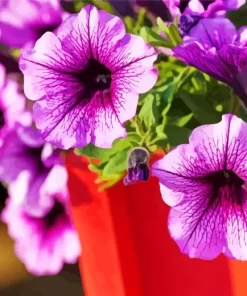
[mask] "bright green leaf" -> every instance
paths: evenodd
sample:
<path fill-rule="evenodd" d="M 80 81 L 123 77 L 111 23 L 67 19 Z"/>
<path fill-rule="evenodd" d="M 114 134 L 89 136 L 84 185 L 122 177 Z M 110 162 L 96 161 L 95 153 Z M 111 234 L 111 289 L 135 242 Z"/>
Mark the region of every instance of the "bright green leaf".
<path fill-rule="evenodd" d="M 127 156 L 130 149 L 128 146 L 127 148 L 123 149 L 113 156 L 111 158 L 104 168 L 103 173 L 104 176 L 108 176 L 123 172 L 127 169 Z"/>
<path fill-rule="evenodd" d="M 174 46 L 178 45 L 182 43 L 182 39 L 178 31 L 178 30 L 174 24 L 170 24 L 168 28 L 169 28 L 169 36 L 171 39 L 174 45 Z"/>
<path fill-rule="evenodd" d="M 150 93 L 146 98 L 144 103 L 138 115 L 138 118 L 142 121 L 143 121 L 147 130 L 151 129 L 155 124 L 157 120 L 158 116 L 158 112 L 156 104 L 155 96 L 154 95 Z"/>
<path fill-rule="evenodd" d="M 164 115 L 163 120 L 161 124 L 156 126 L 156 133 L 158 138 L 163 139 L 167 139 L 167 134 L 165 133 L 165 129 L 167 122 L 167 116 L 165 116 Z"/>
<path fill-rule="evenodd" d="M 164 148 L 168 144 L 172 147 L 188 142 L 188 139 L 191 132 L 191 130 L 187 128 L 170 125 L 167 124 L 165 128 L 165 132 L 167 136 L 167 139 L 158 141 L 157 140 L 156 144 Z"/>
<path fill-rule="evenodd" d="M 158 26 L 161 30 L 162 31 L 167 34 L 169 34 L 169 30 L 167 26 L 164 22 L 159 16 L 157 19 L 157 24 Z"/>
<path fill-rule="evenodd" d="M 133 132 L 129 132 L 125 139 L 118 139 L 114 141 L 112 148 L 108 149 L 100 148 L 90 144 L 83 148 L 79 148 L 75 149 L 75 153 L 79 155 L 84 155 L 92 158 L 99 159 L 103 161 L 107 160 L 113 155 L 117 153 L 127 147 L 136 146 L 137 146 L 140 141 L 141 143 L 141 137 L 137 134 Z"/>
<path fill-rule="evenodd" d="M 79 155 L 84 155 L 93 158 L 100 159 L 100 160 L 108 158 L 108 157 L 114 153 L 113 149 L 105 149 L 97 147 L 91 144 L 88 144 L 87 146 L 83 148 L 79 148 L 75 149 L 75 153 Z"/>
<path fill-rule="evenodd" d="M 173 44 L 170 42 L 164 39 L 161 41 L 146 41 L 148 42 L 154 47 L 161 47 L 170 48 L 170 49 L 174 48 Z"/>
<path fill-rule="evenodd" d="M 199 95 L 196 95 L 190 94 L 184 91 L 180 91 L 179 95 L 184 102 L 189 108 L 193 113 L 195 117 L 201 124 L 205 124 L 216 123 L 220 121 L 221 117 L 221 116 L 209 102 L 203 97 Z"/>
<path fill-rule="evenodd" d="M 169 124 L 175 125 L 179 127 L 183 127 L 190 121 L 193 116 L 193 113 L 190 113 L 190 114 L 180 117 L 176 117 L 168 116 L 168 120 Z"/>

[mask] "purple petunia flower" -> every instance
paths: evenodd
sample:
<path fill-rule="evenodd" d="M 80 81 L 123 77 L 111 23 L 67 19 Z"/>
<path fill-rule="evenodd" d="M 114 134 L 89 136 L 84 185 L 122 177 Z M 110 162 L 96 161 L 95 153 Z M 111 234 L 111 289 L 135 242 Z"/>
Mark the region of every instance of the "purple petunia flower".
<path fill-rule="evenodd" d="M 69 209 L 68 194 L 65 182 L 61 191 L 55 191 L 47 192 L 47 196 L 43 196 L 49 201 L 50 206 L 44 215 L 40 216 L 34 216 L 24 209 L 21 203 L 18 203 L 11 195 L 7 200 L 6 205 L 1 216 L 2 221 L 7 223 L 9 235 L 15 240 L 15 251 L 20 260 L 24 263 L 28 271 L 33 274 L 38 276 L 45 275 L 51 275 L 56 274 L 61 271 L 64 263 L 75 264 L 81 251 L 78 237 L 73 225 Z M 55 182 L 62 182 L 65 181 L 58 178 L 62 175 L 58 174 Z"/>
<path fill-rule="evenodd" d="M 187 1 L 179 0 L 163 0 L 166 5 L 169 9 L 171 14 L 173 17 L 177 15 L 181 16 L 179 22 L 179 30 L 181 35 L 183 36 L 187 35 L 194 26 L 198 23 L 200 19 L 205 18 L 211 18 L 219 16 L 223 17 L 228 10 L 235 10 L 245 4 L 246 0 L 200 0 L 202 1 L 196 0 L 185 0 Z"/>
<path fill-rule="evenodd" d="M 190 36 L 184 39 L 184 44 L 180 45 L 173 49 L 174 56 L 182 60 L 187 64 L 195 67 L 213 77 L 231 86 L 247 107 L 247 92 L 246 88 L 247 66 L 247 31 L 245 27 L 237 31 L 232 23 L 228 19 L 220 18 L 216 19 L 202 19 L 190 32 Z"/>
<path fill-rule="evenodd" d="M 67 13 L 64 12 L 60 4 L 60 0 L 5 0 L 0 2 L 0 21 L 1 41 L 11 47 L 23 47 L 29 43 L 33 43 L 47 31 L 53 31 L 62 23 L 63 18 L 67 17 Z"/>
<path fill-rule="evenodd" d="M 168 225 L 171 236 L 177 243 L 182 252 L 194 258 L 211 259 L 217 257 L 222 251 L 226 256 L 242 260 L 247 260 L 247 225 L 246 221 L 247 209 L 247 166 L 247 123 L 233 115 L 228 114 L 222 116 L 222 121 L 217 124 L 200 126 L 193 131 L 189 139 L 189 144 L 180 145 L 174 149 L 162 159 L 153 164 L 151 173 L 159 178 L 161 194 L 163 199 L 171 208 L 169 216 Z"/>
<path fill-rule="evenodd" d="M 122 124 L 135 115 L 139 94 L 144 93 L 151 89 L 157 80 L 157 70 L 153 68 L 153 64 L 157 57 L 155 50 L 143 41 L 140 37 L 126 33 L 124 24 L 121 19 L 102 10 L 98 10 L 90 4 L 83 8 L 79 14 L 69 17 L 59 28 L 55 34 L 48 32 L 37 41 L 33 50 L 22 55 L 20 62 L 20 67 L 24 74 L 24 88 L 26 96 L 32 100 L 38 100 L 34 105 L 34 120 L 44 139 L 61 148 L 67 149 L 71 147 L 84 147 L 90 142 L 102 148 L 110 148 L 115 138 L 126 137 L 126 131 Z"/>
<path fill-rule="evenodd" d="M 0 180 L 9 184 L 9 191 L 12 197 L 22 203 L 23 207 L 34 215 L 41 215 L 50 208 L 51 199 L 46 199 L 47 191 L 52 190 L 48 187 L 53 186 L 53 191 L 56 192 L 60 190 L 60 187 L 66 177 L 66 172 L 64 168 L 59 150 L 54 150 L 51 144 L 45 144 L 38 130 L 31 127 L 24 127 L 19 125 L 7 134 L 0 150 Z"/>
<path fill-rule="evenodd" d="M 169 9 L 172 16 L 181 15 L 190 15 L 195 16 L 208 17 L 223 16 L 226 11 L 231 10 L 235 10 L 239 8 L 245 4 L 246 0 L 184 0 L 163 0 L 163 1 Z"/>
<path fill-rule="evenodd" d="M 25 104 L 26 100 L 24 96 L 20 91 L 19 85 L 15 80 L 10 78 L 6 78 L 5 68 L 0 64 L 0 146 L 1 146 L 6 135 L 14 126 L 16 123 L 20 123 L 23 125 L 29 125 L 31 122 L 31 114 L 25 111 Z"/>

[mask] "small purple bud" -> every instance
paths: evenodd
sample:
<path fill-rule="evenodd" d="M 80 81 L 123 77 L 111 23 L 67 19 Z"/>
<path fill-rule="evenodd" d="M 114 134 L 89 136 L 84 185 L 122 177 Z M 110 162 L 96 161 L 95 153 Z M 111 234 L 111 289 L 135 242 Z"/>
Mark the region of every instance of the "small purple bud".
<path fill-rule="evenodd" d="M 179 28 L 179 33 L 180 33 L 182 37 L 189 34 L 189 32 L 199 21 L 201 17 L 196 15 L 183 15 L 180 17 Z"/>
<path fill-rule="evenodd" d="M 128 171 L 127 175 L 124 179 L 123 181 L 125 185 L 128 185 L 136 183 L 142 181 L 148 181 L 149 177 L 149 153 L 146 149 L 141 147 L 137 147 L 132 150 L 131 151 L 128 158 Z"/>

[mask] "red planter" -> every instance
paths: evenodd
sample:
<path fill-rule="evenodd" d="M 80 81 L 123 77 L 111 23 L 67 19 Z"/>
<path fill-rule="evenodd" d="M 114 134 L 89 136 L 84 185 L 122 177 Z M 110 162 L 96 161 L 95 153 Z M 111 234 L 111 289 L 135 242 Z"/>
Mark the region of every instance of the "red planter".
<path fill-rule="evenodd" d="M 80 267 L 84 289 L 86 296 L 214 296 L 247 296 L 247 263 L 229 260 L 222 256 L 212 261 L 205 261 L 194 259 L 190 259 L 186 256 L 181 254 L 178 248 L 169 236 L 167 229 L 167 215 L 169 210 L 162 200 L 160 195 L 158 181 L 152 177 L 149 182 L 126 186 L 120 183 L 104 192 L 98 192 L 94 180 L 96 175 L 87 169 L 87 159 L 68 153 L 66 160 L 69 176 L 68 186 L 70 191 L 72 212 L 76 227 L 78 231 L 83 250 L 80 260 Z"/>

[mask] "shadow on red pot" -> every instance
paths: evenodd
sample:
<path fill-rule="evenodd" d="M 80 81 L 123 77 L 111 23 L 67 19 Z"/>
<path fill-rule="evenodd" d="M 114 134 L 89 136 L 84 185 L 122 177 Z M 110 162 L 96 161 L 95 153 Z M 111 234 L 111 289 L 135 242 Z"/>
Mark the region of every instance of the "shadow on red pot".
<path fill-rule="evenodd" d="M 94 182 L 96 175 L 88 170 L 86 158 L 69 153 L 66 159 L 69 176 L 68 186 L 70 191 L 72 212 L 75 224 L 79 234 L 83 250 L 80 262 L 80 267 L 86 296 L 217 296 L 247 296 L 247 278 L 247 267 L 246 263 L 228 260 L 223 255 L 212 261 L 206 261 L 189 258 L 181 254 L 178 248 L 168 234 L 167 225 L 167 217 L 169 209 L 161 199 L 157 178 L 150 178 L 149 182 L 129 186 L 125 186 L 120 182 L 113 187 L 103 192 L 98 192 Z"/>

